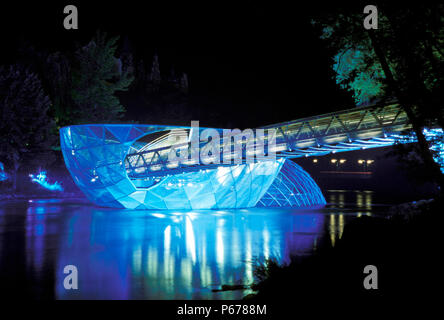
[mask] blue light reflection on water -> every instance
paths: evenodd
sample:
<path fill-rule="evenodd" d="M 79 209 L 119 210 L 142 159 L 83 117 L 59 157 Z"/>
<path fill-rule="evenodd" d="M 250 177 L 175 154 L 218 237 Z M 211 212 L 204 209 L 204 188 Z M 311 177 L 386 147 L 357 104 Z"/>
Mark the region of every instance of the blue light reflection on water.
<path fill-rule="evenodd" d="M 269 258 L 275 258 L 281 262 L 288 262 L 291 256 L 311 254 L 321 239 L 327 238 L 333 244 L 342 234 L 347 215 L 339 211 L 332 213 L 319 210 L 302 210 L 262 208 L 216 211 L 141 211 L 102 209 L 80 202 L 66 201 L 40 200 L 27 203 L 18 208 L 14 206 L 16 215 L 24 214 L 25 248 L 15 248 L 14 252 L 24 250 L 27 270 L 32 270 L 32 278 L 38 283 L 54 287 L 54 298 L 66 299 L 227 299 L 240 298 L 248 292 L 244 291 L 212 292 L 223 284 L 251 284 L 254 280 L 253 263 Z M 70 264 L 77 266 L 79 273 L 79 291 L 68 291 L 63 288 L 63 267 Z M 10 226 L 11 212 L 6 205 L 0 208 L 0 237 Z M 355 211 L 352 215 L 365 214 L 368 195 L 361 195 L 363 214 Z M 52 273 L 52 283 L 45 283 L 48 273 Z M 338 209 L 344 201 L 336 199 Z M 341 198 L 341 193 L 334 193 L 336 197 Z M 0 242 L 0 254 L 3 246 Z"/>
<path fill-rule="evenodd" d="M 268 210 L 214 211 L 155 213 L 92 209 L 90 215 L 83 215 L 70 225 L 75 238 L 71 245 L 60 252 L 58 270 L 70 263 L 78 266 L 80 276 L 86 268 L 88 279 L 80 277 L 80 285 L 89 297 L 96 297 L 125 299 L 136 297 L 152 299 L 179 299 L 217 297 L 223 298 L 243 293 L 239 292 L 212 293 L 211 289 L 219 288 L 221 284 L 253 283 L 253 270 L 252 265 L 253 261 L 275 256 L 282 261 L 288 261 L 290 254 L 305 253 L 311 250 L 317 234 L 324 223 L 324 214 L 307 214 L 293 215 L 291 219 L 281 212 Z M 60 287 L 57 294 L 61 298 L 68 298 L 73 295 Z M 100 271 L 100 275 L 95 275 L 95 270 Z"/>

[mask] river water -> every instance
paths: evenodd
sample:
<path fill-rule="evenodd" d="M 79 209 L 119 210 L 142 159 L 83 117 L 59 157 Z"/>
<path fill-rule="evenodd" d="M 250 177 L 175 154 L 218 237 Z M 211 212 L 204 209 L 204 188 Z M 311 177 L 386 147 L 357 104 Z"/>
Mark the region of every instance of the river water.
<path fill-rule="evenodd" d="M 36 199 L 0 203 L 0 280 L 3 288 L 20 295 L 21 290 L 26 298 L 54 299 L 238 299 L 249 293 L 249 290 L 215 291 L 223 284 L 251 284 L 254 280 L 254 266 L 268 258 L 274 258 L 284 264 L 294 255 L 310 255 L 322 244 L 333 245 L 342 236 L 346 223 L 363 215 L 372 216 L 383 212 L 386 207 L 376 204 L 374 192 L 330 190 L 325 193 L 328 204 L 325 208 L 303 209 L 278 209 L 262 208 L 210 211 L 139 211 L 98 208 L 82 199 Z M 62 284 L 66 275 L 62 271 L 67 264 L 76 266 L 78 273 L 78 290 L 66 290 Z"/>

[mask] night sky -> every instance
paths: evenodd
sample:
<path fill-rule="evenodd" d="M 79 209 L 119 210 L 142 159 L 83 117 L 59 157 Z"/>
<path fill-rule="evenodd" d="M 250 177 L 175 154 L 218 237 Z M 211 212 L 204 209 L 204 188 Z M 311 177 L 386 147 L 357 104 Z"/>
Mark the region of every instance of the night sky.
<path fill-rule="evenodd" d="M 337 88 L 330 65 L 330 54 L 311 28 L 310 17 L 314 11 L 329 9 L 317 4 L 295 7 L 270 3 L 265 4 L 249 1 L 241 5 L 222 2 L 194 5 L 174 3 L 160 4 L 149 1 L 124 1 L 118 2 L 88 1 L 60 1 L 51 4 L 39 2 L 2 4 L 0 21 L 2 33 L 2 64 L 13 63 L 20 43 L 28 43 L 47 51 L 74 50 L 75 44 L 86 44 L 98 28 L 111 34 L 129 38 L 135 59 L 143 59 L 150 66 L 154 52 L 158 53 L 162 75 L 166 75 L 173 65 L 176 71 L 188 73 L 192 108 L 199 109 L 201 125 L 219 127 L 254 127 L 352 107 L 353 103 L 350 94 Z M 79 11 L 79 30 L 64 30 L 63 25 L 63 6 L 74 3 Z M 150 112 L 141 106 L 127 106 L 126 119 L 150 123 Z M 186 122 L 193 119 L 182 119 Z"/>

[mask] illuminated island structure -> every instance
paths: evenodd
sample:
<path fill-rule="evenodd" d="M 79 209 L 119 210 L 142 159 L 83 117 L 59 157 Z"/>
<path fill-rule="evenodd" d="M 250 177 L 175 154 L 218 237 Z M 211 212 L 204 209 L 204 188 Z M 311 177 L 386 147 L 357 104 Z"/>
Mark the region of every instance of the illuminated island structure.
<path fill-rule="evenodd" d="M 89 199 L 98 205 L 108 207 L 138 209 L 209 209 L 262 207 L 306 207 L 322 205 L 326 203 L 321 191 L 309 174 L 291 160 L 292 158 L 322 156 L 327 154 L 391 146 L 396 143 L 413 143 L 417 140 L 406 112 L 397 102 L 387 104 L 358 107 L 271 125 L 256 129 L 256 134 L 246 135 L 248 129 L 234 135 L 234 139 L 226 138 L 225 132 L 230 130 L 202 128 L 192 123 L 192 127 L 127 124 L 96 124 L 65 127 L 60 129 L 61 146 L 66 165 L 76 183 Z M 434 158 L 444 173 L 444 131 L 432 123 L 430 128 L 424 128 L 423 133 L 434 153 Z M 207 132 L 214 132 L 209 139 Z M 249 161 L 252 153 L 255 161 Z M 176 155 L 180 161 L 174 161 Z M 214 142 L 218 143 L 214 149 Z"/>
<path fill-rule="evenodd" d="M 325 200 L 320 189 L 307 172 L 289 159 L 277 157 L 273 160 L 260 161 L 228 165 L 224 164 L 215 164 L 203 165 L 194 163 L 176 164 L 166 161 L 172 147 L 172 137 L 187 147 L 194 128 L 171 126 L 127 124 L 91 124 L 65 127 L 60 129 L 61 147 L 66 165 L 76 184 L 88 198 L 97 205 L 107 207 L 135 209 L 213 209 L 260 207 L 307 207 L 325 205 Z"/>

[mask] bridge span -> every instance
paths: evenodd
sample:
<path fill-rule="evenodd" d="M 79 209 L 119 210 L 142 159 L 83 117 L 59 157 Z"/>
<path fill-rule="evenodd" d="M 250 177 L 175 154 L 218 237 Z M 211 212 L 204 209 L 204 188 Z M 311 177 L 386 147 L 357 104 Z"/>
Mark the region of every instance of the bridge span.
<path fill-rule="evenodd" d="M 247 135 L 245 131 L 239 132 L 240 138 L 236 140 L 231 136 L 223 137 L 224 130 L 216 129 L 220 136 L 219 149 L 210 162 L 203 162 L 199 156 L 183 161 L 173 162 L 168 157 L 172 151 L 179 155 L 185 151 L 190 155 L 197 149 L 205 153 L 212 147 L 210 139 L 199 139 L 196 145 L 191 142 L 193 133 L 190 128 L 180 127 L 159 132 L 154 137 L 150 137 L 146 143 L 134 144 L 125 159 L 125 166 L 129 177 L 138 177 L 161 176 L 225 165 L 244 163 L 249 159 L 249 155 L 254 155 L 254 161 L 266 161 L 268 156 L 272 155 L 278 158 L 292 158 L 318 156 L 333 153 L 388 146 L 393 145 L 402 135 L 403 131 L 412 128 L 408 118 L 402 107 L 396 103 L 391 104 L 359 107 L 346 110 L 266 126 L 259 128 L 265 130 L 262 138 L 256 134 Z M 200 133 L 207 128 L 199 128 Z"/>
<path fill-rule="evenodd" d="M 235 130 L 204 128 L 197 126 L 186 127 L 136 124 L 90 124 L 69 126 L 60 129 L 61 147 L 66 165 L 77 185 L 91 201 L 101 206 L 118 208 L 139 209 L 206 209 L 241 208 L 258 206 L 271 207 L 305 207 L 325 205 L 326 201 L 315 181 L 304 169 L 288 158 L 307 157 L 354 150 L 389 146 L 399 141 L 403 143 L 415 142 L 415 138 L 403 131 L 411 128 L 406 114 L 399 104 L 356 108 L 277 124 L 255 129 Z M 424 130 L 425 135 L 438 137 L 439 142 L 431 145 L 431 149 L 441 152 L 438 161 L 444 170 L 444 133 L 439 129 Z"/>

